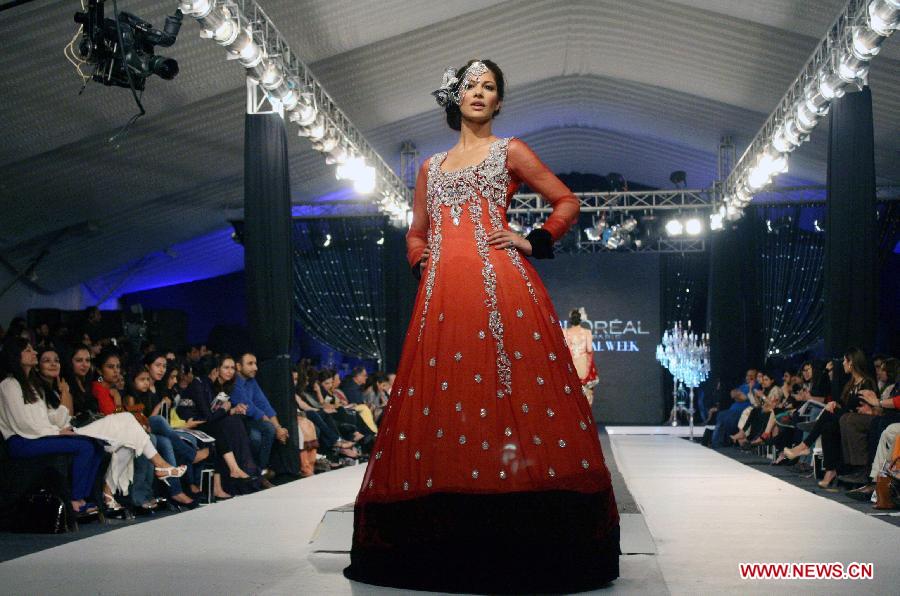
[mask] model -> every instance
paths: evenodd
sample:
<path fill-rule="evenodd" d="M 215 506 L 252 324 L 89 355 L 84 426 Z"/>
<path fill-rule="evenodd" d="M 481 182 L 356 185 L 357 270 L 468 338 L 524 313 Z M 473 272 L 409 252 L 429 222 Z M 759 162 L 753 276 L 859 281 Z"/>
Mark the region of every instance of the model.
<path fill-rule="evenodd" d="M 502 72 L 492 61 L 476 59 L 457 71 L 449 70 L 435 95 L 446 111 L 449 126 L 460 131 L 459 142 L 448 152 L 436 154 L 424 163 L 417 178 L 412 221 L 407 238 L 409 264 L 422 277 L 396 378 L 356 504 L 351 565 L 345 572 L 351 579 L 380 585 L 446 591 L 491 592 L 575 591 L 608 583 L 618 576 L 619 535 L 618 514 L 597 431 L 548 294 L 526 257 L 552 257 L 553 245 L 578 218 L 578 200 L 522 141 L 492 136 L 492 120 L 500 111 L 505 90 Z M 543 195 L 554 208 L 544 224 L 525 238 L 508 230 L 505 213 L 510 198 L 522 182 Z"/>
<path fill-rule="evenodd" d="M 594 388 L 598 383 L 598 377 L 594 362 L 592 331 L 581 326 L 582 322 L 587 321 L 587 314 L 584 307 L 570 311 L 568 325 L 564 332 L 569 351 L 579 379 L 581 389 L 589 404 L 592 405 L 594 397 Z"/>

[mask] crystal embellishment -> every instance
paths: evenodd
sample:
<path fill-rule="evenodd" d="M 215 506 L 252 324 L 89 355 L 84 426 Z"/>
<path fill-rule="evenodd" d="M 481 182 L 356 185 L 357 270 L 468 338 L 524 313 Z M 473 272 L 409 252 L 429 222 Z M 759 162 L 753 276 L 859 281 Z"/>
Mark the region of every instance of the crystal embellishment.
<path fill-rule="evenodd" d="M 557 359 L 557 357 L 555 353 L 554 352 L 550 352 L 548 355 L 549 359 L 552 361 L 556 361 Z"/>
<path fill-rule="evenodd" d="M 442 311 L 439 315 L 438 320 L 441 322 L 443 322 L 444 318 L 444 314 Z"/>
<path fill-rule="evenodd" d="M 416 451 L 414 455 L 414 457 L 416 460 L 420 460 L 421 459 L 421 455 L 420 451 Z"/>
<path fill-rule="evenodd" d="M 480 411 L 480 416 L 481 418 L 485 418 L 487 416 L 487 412 L 486 408 L 481 408 Z"/>
<path fill-rule="evenodd" d="M 552 408 L 547 408 L 547 415 L 552 418 L 555 414 L 555 413 Z"/>
<path fill-rule="evenodd" d="M 533 334 L 533 338 L 536 340 L 540 340 L 541 338 L 541 334 L 538 332 L 536 330 Z"/>
<path fill-rule="evenodd" d="M 443 430 L 442 429 L 438 429 L 436 432 L 436 437 L 438 438 L 442 438 L 444 434 Z"/>
<path fill-rule="evenodd" d="M 571 394 L 572 390 L 572 388 L 568 385 L 567 384 L 564 388 L 564 392 L 567 394 Z"/>
<path fill-rule="evenodd" d="M 562 448 L 566 447 L 567 444 L 565 440 L 561 439 L 559 439 L 558 444 L 560 448 Z"/>
<path fill-rule="evenodd" d="M 589 467 L 589 462 L 585 459 L 584 458 L 581 462 L 581 464 L 584 469 L 588 469 Z"/>
<path fill-rule="evenodd" d="M 588 426 L 583 420 L 579 422 L 579 427 L 580 425 L 581 430 L 587 430 Z"/>
<path fill-rule="evenodd" d="M 476 373 L 474 376 L 474 379 L 476 383 L 481 383 L 482 379 L 482 377 L 481 375 Z"/>
<path fill-rule="evenodd" d="M 504 430 L 504 434 L 506 437 L 510 437 L 512 434 L 512 430 L 510 427 L 506 427 Z"/>
<path fill-rule="evenodd" d="M 523 403 L 521 406 L 522 412 L 524 413 L 528 413 L 529 409 L 529 407 L 527 403 Z"/>
<path fill-rule="evenodd" d="M 551 466 L 548 470 L 548 476 L 552 478 L 556 476 L 556 472 L 555 471 Z"/>
<path fill-rule="evenodd" d="M 477 479 L 479 476 L 479 471 L 476 469 L 474 469 L 471 474 L 471 475 L 473 479 Z"/>
<path fill-rule="evenodd" d="M 433 357 L 429 360 L 429 366 L 434 367 L 436 366 L 436 359 L 437 358 Z"/>
<path fill-rule="evenodd" d="M 448 383 L 447 381 L 443 381 L 441 384 L 441 388 L 444 392 L 445 391 L 448 389 Z"/>
<path fill-rule="evenodd" d="M 505 471 L 501 470 L 499 474 L 500 479 L 506 479 L 507 475 Z"/>
<path fill-rule="evenodd" d="M 479 330 L 478 335 L 479 339 L 485 339 L 486 335 L 484 331 L 485 330 Z"/>
<path fill-rule="evenodd" d="M 458 441 L 460 445 L 464 445 L 465 444 L 467 440 L 465 435 L 460 435 Z"/>
<path fill-rule="evenodd" d="M 375 455 L 375 459 L 378 460 L 382 457 L 382 452 L 380 449 Z"/>
<path fill-rule="evenodd" d="M 415 391 L 414 387 L 410 387 L 408 390 L 408 394 L 409 396 L 413 396 L 415 392 Z"/>
<path fill-rule="evenodd" d="M 521 360 L 523 356 L 521 352 L 517 351 L 515 351 L 514 354 L 514 358 L 518 360 Z"/>
<path fill-rule="evenodd" d="M 409 487 L 408 481 L 404 481 L 403 484 L 403 489 L 404 491 L 408 491 Z"/>
<path fill-rule="evenodd" d="M 400 432 L 399 435 L 399 439 L 400 441 L 404 441 L 406 439 L 406 435 L 404 432 Z"/>
<path fill-rule="evenodd" d="M 536 445 L 541 445 L 542 443 L 542 441 L 538 435 L 534 435 L 532 440 L 535 446 Z"/>
<path fill-rule="evenodd" d="M 489 448 L 489 442 L 486 440 L 484 440 L 481 445 L 482 449 L 484 450 L 488 450 Z"/>
<path fill-rule="evenodd" d="M 423 407 L 423 415 L 428 416 L 430 412 L 430 411 L 429 407 L 425 407 L 424 409 Z"/>
<path fill-rule="evenodd" d="M 461 352 L 457 352 L 454 354 L 454 358 L 457 362 L 461 361 L 462 357 L 462 353 Z"/>
<path fill-rule="evenodd" d="M 426 481 L 426 487 L 431 488 L 433 483 L 431 478 L 428 478 Z"/>
<path fill-rule="evenodd" d="M 537 384 L 540 386 L 544 385 L 544 380 L 541 376 L 537 376 L 536 379 Z"/>
<path fill-rule="evenodd" d="M 516 315 L 518 318 L 522 318 L 524 317 L 524 313 L 521 309 L 517 309 L 516 311 Z"/>
<path fill-rule="evenodd" d="M 457 402 L 455 405 L 455 411 L 460 412 L 461 412 L 462 408 L 462 404 L 461 402 Z"/>

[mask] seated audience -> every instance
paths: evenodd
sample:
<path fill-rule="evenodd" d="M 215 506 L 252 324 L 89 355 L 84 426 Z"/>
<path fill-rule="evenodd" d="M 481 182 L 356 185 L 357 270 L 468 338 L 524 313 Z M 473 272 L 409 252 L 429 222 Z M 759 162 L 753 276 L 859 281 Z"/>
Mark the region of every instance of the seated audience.
<path fill-rule="evenodd" d="M 276 414 L 255 378 L 258 371 L 257 360 L 254 354 L 246 352 L 237 360 L 237 375 L 231 395 L 231 404 L 247 406 L 244 420 L 258 464 L 264 476 L 272 475 L 268 468 L 272 446 L 275 439 L 282 443 L 286 444 L 289 437 L 289 431 L 281 425 Z"/>
<path fill-rule="evenodd" d="M 726 410 L 719 410 L 717 414 L 715 431 L 713 432 L 712 447 L 725 447 L 727 437 L 736 432 L 741 415 L 745 409 L 753 405 L 751 399 L 755 390 L 759 388 L 756 369 L 748 369 L 745 383 L 739 387 L 731 391 L 732 405 Z"/>

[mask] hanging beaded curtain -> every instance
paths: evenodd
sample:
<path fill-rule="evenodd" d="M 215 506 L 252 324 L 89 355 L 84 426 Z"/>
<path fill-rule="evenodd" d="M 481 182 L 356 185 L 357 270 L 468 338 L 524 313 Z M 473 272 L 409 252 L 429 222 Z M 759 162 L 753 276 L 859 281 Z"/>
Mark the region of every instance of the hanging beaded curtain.
<path fill-rule="evenodd" d="M 691 321 L 693 330 L 697 332 L 707 331 L 705 326 L 708 295 L 709 267 L 709 252 L 692 254 L 686 253 L 664 254 L 661 261 L 663 302 L 662 318 L 666 328 L 670 328 L 676 321 L 683 323 Z"/>
<path fill-rule="evenodd" d="M 297 318 L 305 330 L 320 341 L 347 355 L 383 362 L 386 342 L 385 314 L 386 310 L 383 280 L 383 231 L 386 221 L 379 217 L 355 217 L 323 219 L 295 219 L 293 225 L 294 277 L 294 305 Z"/>
<path fill-rule="evenodd" d="M 759 294 L 756 298 L 763 327 L 766 357 L 787 357 L 807 350 L 821 338 L 824 328 L 823 290 L 824 252 L 824 234 L 801 229 L 799 222 L 801 206 L 761 207 L 756 209 L 758 261 L 757 274 Z"/>

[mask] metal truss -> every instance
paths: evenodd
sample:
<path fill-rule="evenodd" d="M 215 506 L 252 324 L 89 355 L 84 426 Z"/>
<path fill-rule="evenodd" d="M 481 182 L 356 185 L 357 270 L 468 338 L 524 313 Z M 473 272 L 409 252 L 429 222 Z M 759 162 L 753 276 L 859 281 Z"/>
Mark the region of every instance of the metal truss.
<path fill-rule="evenodd" d="M 693 190 L 678 189 L 674 190 L 636 191 L 589 193 L 574 193 L 579 200 L 582 213 L 598 213 L 638 211 L 650 213 L 654 211 L 703 210 L 712 210 L 715 202 L 715 195 L 713 190 Z M 552 207 L 537 193 L 518 193 L 511 198 L 507 214 L 511 215 L 524 214 L 546 214 L 552 212 Z"/>

